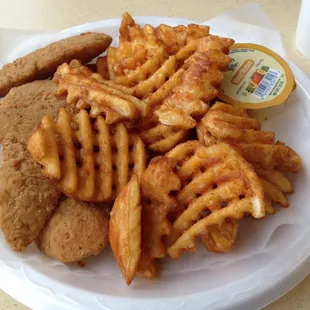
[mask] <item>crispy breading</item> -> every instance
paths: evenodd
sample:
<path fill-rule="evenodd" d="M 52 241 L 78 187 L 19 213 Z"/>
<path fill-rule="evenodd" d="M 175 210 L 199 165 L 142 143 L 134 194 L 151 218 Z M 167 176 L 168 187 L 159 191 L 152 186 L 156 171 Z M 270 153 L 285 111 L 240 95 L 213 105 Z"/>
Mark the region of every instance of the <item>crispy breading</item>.
<path fill-rule="evenodd" d="M 65 100 L 56 96 L 56 87 L 52 81 L 48 80 L 37 81 L 12 89 L 8 95 L 0 101 L 0 143 L 7 142 L 17 142 L 26 144 L 28 139 L 30 136 L 32 131 L 37 124 L 39 124 L 43 116 L 48 113 L 54 119 L 57 115 L 60 107 L 66 107 L 66 109 L 73 113 L 77 111 L 75 107 L 67 106 Z"/>
<path fill-rule="evenodd" d="M 33 161 L 30 154 L 26 148 L 26 143 L 34 127 L 38 124 L 45 113 L 56 116 L 60 107 L 66 107 L 66 102 L 55 95 L 55 87 L 52 81 L 36 81 L 13 89 L 1 102 L 0 107 L 0 141 L 3 145 L 2 164 L 0 171 L 0 200 L 1 226 L 5 237 L 10 246 L 17 251 L 24 250 L 35 239 L 56 206 L 59 195 L 59 192 L 43 177 L 38 164 Z"/>
<path fill-rule="evenodd" d="M 56 208 L 58 199 L 60 194 L 42 175 L 40 169 L 40 165 L 33 161 L 30 154 L 23 143 L 7 143 L 3 144 L 2 159 L 2 165 L 0 168 L 0 206 L 1 212 L 0 225 L 6 240 L 13 250 L 20 251 L 25 250 L 29 244 L 33 242 L 51 215 L 52 211 Z"/>
<path fill-rule="evenodd" d="M 88 257 L 100 254 L 108 244 L 108 239 L 109 221 L 106 210 L 104 210 L 104 206 L 96 205 L 87 202 L 77 201 L 71 198 L 65 198 L 60 204 L 37 238 L 36 243 L 39 249 L 46 255 L 63 262 L 77 262 Z"/>
<path fill-rule="evenodd" d="M 5 96 L 11 88 L 39 79 L 44 79 L 50 77 L 63 62 L 69 62 L 74 59 L 78 59 L 84 63 L 88 62 L 105 51 L 112 41 L 111 37 L 102 33 L 89 32 L 58 41 L 36 50 L 33 52 L 16 60 L 12 63 L 4 65 L 0 72 L 0 97 Z"/>

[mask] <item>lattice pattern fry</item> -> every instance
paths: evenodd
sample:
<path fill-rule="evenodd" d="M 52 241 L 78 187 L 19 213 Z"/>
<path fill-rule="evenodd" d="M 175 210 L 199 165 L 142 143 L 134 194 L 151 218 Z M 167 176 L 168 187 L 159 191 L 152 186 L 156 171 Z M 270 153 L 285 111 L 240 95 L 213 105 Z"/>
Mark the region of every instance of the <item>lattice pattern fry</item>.
<path fill-rule="evenodd" d="M 180 191 L 177 195 L 177 201 L 179 205 L 184 206 L 184 211 L 172 224 L 172 231 L 168 238 L 168 253 L 173 258 L 180 256 L 183 250 L 195 250 L 195 238 L 202 234 L 204 237 L 209 227 L 216 225 L 222 226 L 227 219 L 237 220 L 242 218 L 246 212 L 257 218 L 263 217 L 265 213 L 263 189 L 258 178 L 253 169 L 233 148 L 226 144 L 222 143 L 206 147 L 197 141 L 190 141 L 179 145 L 166 154 L 169 159 L 173 159 L 177 164 L 177 174 L 181 181 L 182 186 Z M 203 215 L 202 219 L 199 218 Z"/>
<path fill-rule="evenodd" d="M 130 120 L 132 121 L 140 117 L 144 117 L 148 115 L 150 110 L 149 106 L 146 102 L 142 101 L 131 95 L 129 91 L 125 92 L 123 87 L 117 86 L 117 84 L 106 81 L 98 74 L 94 73 L 86 67 L 81 65 L 81 63 L 77 61 L 72 61 L 69 65 L 65 63 L 59 67 L 54 77 L 54 81 L 58 84 L 57 93 L 60 95 L 66 95 L 68 104 L 74 104 L 79 109 L 91 109 L 90 116 L 95 117 L 102 114 L 109 125 L 124 120 Z"/>
<path fill-rule="evenodd" d="M 96 202 L 105 201 L 112 201 L 127 183 L 131 176 L 135 173 L 140 179 L 146 167 L 147 156 L 143 142 L 137 135 L 129 134 L 124 124 L 118 124 L 114 127 L 109 126 L 101 115 L 92 120 L 86 110 L 82 110 L 74 117 L 65 110 L 61 108 L 57 122 L 53 121 L 49 116 L 45 116 L 28 141 L 28 148 L 34 159 L 43 165 L 42 173 L 53 181 L 60 191 L 76 199 Z"/>
<path fill-rule="evenodd" d="M 249 162 L 254 165 L 256 172 L 260 178 L 265 192 L 266 208 L 267 213 L 274 214 L 275 210 L 273 206 L 276 203 L 284 207 L 288 207 L 288 202 L 285 195 L 294 191 L 290 182 L 282 171 L 298 171 L 301 167 L 302 162 L 300 157 L 297 153 L 287 146 L 281 143 L 275 143 L 275 134 L 272 132 L 260 131 L 261 127 L 258 121 L 248 115 L 245 109 L 231 106 L 217 101 L 211 108 L 197 127 L 197 133 L 200 141 L 207 145 L 211 145 L 222 141 L 230 144 Z"/>

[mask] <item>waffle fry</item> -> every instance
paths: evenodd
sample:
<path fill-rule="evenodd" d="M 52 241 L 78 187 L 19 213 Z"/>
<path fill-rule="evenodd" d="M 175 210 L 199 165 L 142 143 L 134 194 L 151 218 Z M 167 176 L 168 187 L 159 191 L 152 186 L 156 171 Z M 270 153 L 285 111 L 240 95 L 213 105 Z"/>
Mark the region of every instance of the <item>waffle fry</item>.
<path fill-rule="evenodd" d="M 205 246 L 210 252 L 223 253 L 229 252 L 232 248 L 236 240 L 239 227 L 238 221 L 226 219 L 226 220 L 222 225 L 218 225 L 210 226 L 207 231 L 199 235 L 201 240 Z"/>
<path fill-rule="evenodd" d="M 139 98 L 143 98 L 150 94 L 153 94 L 154 91 L 158 91 L 162 85 L 166 83 L 167 79 L 168 79 L 175 73 L 177 65 L 177 60 L 175 56 L 170 56 L 170 58 L 166 60 L 164 64 L 152 75 L 147 79 L 143 80 L 136 85 L 137 86 L 133 88 L 133 93 Z M 154 103 L 159 101 L 161 99 L 154 100 L 149 99 L 149 97 L 147 97 L 149 102 Z M 163 97 L 160 98 L 162 99 Z"/>
<path fill-rule="evenodd" d="M 76 199 L 96 202 L 105 201 L 112 201 L 127 183 L 133 173 L 140 178 L 145 169 L 147 155 L 142 141 L 138 136 L 128 133 L 126 127 L 122 124 L 117 124 L 115 128 L 108 126 L 103 117 L 99 116 L 95 120 L 90 119 L 89 115 L 85 110 L 81 110 L 77 115 L 73 116 L 61 108 L 57 122 L 53 121 L 49 116 L 45 116 L 30 138 L 27 146 L 34 159 L 40 163 L 43 167 L 42 171 L 45 176 L 51 179 L 58 189 L 67 195 Z"/>
<path fill-rule="evenodd" d="M 165 60 L 165 52 L 163 47 L 160 46 L 153 51 L 151 55 L 149 55 L 147 60 L 140 66 L 139 66 L 133 70 L 127 70 L 125 75 L 121 75 L 116 77 L 115 80 L 116 83 L 126 86 L 133 86 L 137 84 L 138 82 L 146 80 L 148 76 L 152 75 L 160 68 L 162 64 Z"/>
<path fill-rule="evenodd" d="M 213 36 L 209 36 L 200 40 L 196 50 L 193 55 L 186 60 L 183 67 L 184 71 L 181 83 L 172 89 L 171 93 L 163 102 L 159 108 L 155 112 L 162 124 L 173 126 L 183 129 L 195 128 L 196 124 L 195 117 L 203 116 L 208 111 L 208 103 L 215 98 L 218 92 L 217 89 L 221 84 L 223 79 L 223 71 L 227 70 L 229 64 L 231 59 L 228 55 L 230 46 L 235 42 L 230 39 Z"/>
<path fill-rule="evenodd" d="M 176 56 L 171 56 L 156 73 L 146 80 L 139 83 L 136 87 L 134 93 L 141 97 L 146 97 L 145 101 L 149 103 L 153 109 L 164 99 L 175 90 L 177 91 L 171 97 L 167 99 L 169 102 L 169 106 L 162 105 L 158 110 L 155 110 L 155 114 L 142 129 L 141 136 L 148 147 L 153 150 L 159 152 L 165 152 L 170 150 L 186 136 L 186 129 L 194 127 L 197 122 L 189 115 L 202 115 L 207 111 L 208 107 L 202 100 L 193 100 L 189 103 L 190 96 L 185 88 L 193 90 L 193 86 L 189 82 L 197 80 L 194 67 L 186 71 L 182 68 L 175 72 L 177 63 Z M 209 41 L 211 46 L 216 38 L 212 37 Z M 202 43 L 200 49 L 204 47 Z M 221 68 L 225 67 L 222 63 Z M 192 63 L 195 63 L 193 59 Z"/>
<path fill-rule="evenodd" d="M 178 177 L 173 171 L 175 164 L 173 160 L 163 157 L 155 157 L 151 162 L 143 175 L 141 184 L 142 200 L 142 250 L 144 254 L 141 267 L 142 274 L 150 275 L 154 275 L 154 263 L 152 259 L 165 257 L 166 249 L 162 241 L 163 237 L 170 234 L 171 230 L 171 225 L 167 218 L 168 213 L 174 210 L 177 206 L 177 202 L 172 193 L 179 190 L 181 185 Z"/>
<path fill-rule="evenodd" d="M 133 120 L 141 116 L 147 116 L 149 112 L 149 108 L 148 104 L 124 92 L 118 87 L 105 82 L 99 74 L 94 73 L 77 61 L 73 61 L 69 65 L 65 63 L 59 67 L 54 77 L 54 81 L 58 84 L 57 93 L 60 95 L 67 95 L 67 102 L 70 104 L 74 104 L 79 109 L 91 108 L 90 114 L 93 118 L 99 115 L 104 115 L 107 123 L 112 124 L 124 120 Z"/>
<path fill-rule="evenodd" d="M 169 25 L 162 24 L 155 28 L 147 24 L 142 30 L 135 22 L 129 13 L 125 12 L 122 16 L 122 21 L 120 29 L 120 43 L 131 41 L 136 41 L 139 39 L 144 38 L 145 40 L 146 35 L 144 34 L 148 34 L 152 41 L 157 43 L 158 40 L 165 48 L 166 52 L 170 55 L 174 54 L 191 41 L 197 39 L 205 37 L 209 35 L 209 27 L 201 25 L 194 24 L 190 24 L 187 26 L 180 25 L 175 27 L 167 26 Z"/>
<path fill-rule="evenodd" d="M 108 51 L 107 55 L 108 69 L 110 80 L 114 80 L 118 83 L 126 86 L 133 87 L 149 78 L 159 69 L 170 56 L 177 53 L 192 41 L 209 35 L 209 27 L 191 24 L 187 26 L 182 26 L 172 27 L 165 25 L 161 25 L 156 28 L 146 24 L 143 28 L 136 24 L 130 14 L 126 13 L 122 15 L 122 21 L 120 29 L 119 46 L 116 48 L 111 47 Z M 136 92 L 141 97 L 141 91 L 139 88 Z M 181 55 L 186 56 L 181 51 Z M 191 53 L 195 52 L 192 48 Z M 143 86 L 138 87 L 143 89 Z"/>
<path fill-rule="evenodd" d="M 276 211 L 273 204 L 278 204 L 285 208 L 289 206 L 288 201 L 285 195 L 292 193 L 294 190 L 292 185 L 286 176 L 281 171 L 275 170 L 267 170 L 263 169 L 258 166 L 254 166 L 255 171 L 260 178 L 265 193 L 266 211 L 269 214 L 274 214 Z"/>
<path fill-rule="evenodd" d="M 140 259 L 141 251 L 141 212 L 142 208 L 140 202 L 140 186 L 138 177 L 134 174 L 132 178 L 122 190 L 116 199 L 112 209 L 109 225 L 109 238 L 112 250 L 124 277 L 128 285 L 131 283 L 136 274 L 136 273 Z"/>
<path fill-rule="evenodd" d="M 176 53 L 183 47 L 193 40 L 209 36 L 209 27 L 200 25 L 192 24 L 187 25 L 189 26 L 179 26 L 173 27 L 166 25 L 162 24 L 157 27 L 155 31 L 157 37 L 164 45 L 166 49 L 167 53 L 171 55 Z"/>
<path fill-rule="evenodd" d="M 260 131 L 260 126 L 258 121 L 248 116 L 245 109 L 231 106 L 223 103 L 216 102 L 202 120 L 197 129 L 198 137 L 204 144 L 209 145 L 217 141 L 227 142 L 235 147 L 245 159 L 251 163 L 260 165 L 264 170 L 276 169 L 281 171 L 296 172 L 300 170 L 302 163 L 300 156 L 293 150 L 284 144 L 279 142 L 275 142 L 275 136 L 273 132 L 268 132 Z"/>
<path fill-rule="evenodd" d="M 163 57 L 165 52 L 161 43 L 156 37 L 154 28 L 147 24 L 143 29 L 138 25 L 136 25 L 130 14 L 126 13 L 122 15 L 122 21 L 120 29 L 119 47 L 109 49 L 107 55 L 109 77 L 111 80 L 115 80 L 124 85 L 130 85 L 135 83 L 139 77 L 143 76 L 143 70 L 158 70 L 153 68 L 159 65 L 155 64 Z M 138 67 L 144 66 L 142 70 Z M 160 51 L 157 49 L 163 49 Z"/>
<path fill-rule="evenodd" d="M 151 150 L 160 153 L 164 153 L 170 150 L 180 142 L 187 137 L 187 131 L 185 130 L 174 128 L 170 126 L 164 125 L 159 123 L 156 115 L 152 115 L 149 119 L 144 120 L 144 124 L 143 124 L 139 135 L 147 147 Z"/>
<path fill-rule="evenodd" d="M 108 80 L 109 76 L 107 60 L 107 56 L 103 56 L 105 57 L 98 57 L 96 63 L 96 67 L 98 74 L 100 74 L 101 75 L 103 79 Z"/>
<path fill-rule="evenodd" d="M 146 96 L 145 101 L 149 103 L 151 105 L 151 109 L 155 109 L 161 102 L 164 99 L 171 93 L 173 88 L 181 84 L 183 75 L 184 73 L 184 69 L 180 69 L 173 74 L 174 69 L 172 69 L 169 73 L 168 68 L 167 72 L 166 80 L 163 84 L 159 85 L 162 80 L 155 84 L 157 88 L 158 87 L 153 93 L 150 93 Z M 163 65 L 162 70 L 166 66 L 168 65 L 168 61 Z M 144 81 L 140 83 L 143 85 Z M 139 84 L 137 88 L 140 86 Z M 147 79 L 146 82 L 148 81 Z"/>
<path fill-rule="evenodd" d="M 245 109 L 231 106 L 223 103 L 217 102 L 210 110 L 197 127 L 197 133 L 200 141 L 207 145 L 211 145 L 220 141 L 224 141 L 230 144 L 244 156 L 249 162 L 253 164 L 256 172 L 260 178 L 265 192 L 265 196 L 266 212 L 273 215 L 276 211 L 273 205 L 278 204 L 284 207 L 288 207 L 288 203 L 286 195 L 293 192 L 293 187 L 281 170 L 298 171 L 301 166 L 301 160 L 298 154 L 288 147 L 282 144 L 274 144 L 275 136 L 273 132 L 268 132 L 260 131 L 260 126 L 259 122 L 248 115 Z M 257 154 L 254 152 L 262 152 Z"/>
<path fill-rule="evenodd" d="M 210 226 L 214 236 L 219 234 L 213 230 L 220 230 L 222 225 L 229 219 L 239 220 L 243 217 L 245 213 L 249 213 L 256 218 L 261 218 L 265 215 L 263 189 L 257 176 L 250 165 L 231 147 L 227 144 L 221 143 L 206 147 L 197 141 L 190 141 L 179 145 L 165 155 L 177 162 L 177 174 L 181 181 L 182 186 L 180 191 L 177 195 L 177 201 L 180 206 L 185 206 L 185 210 L 174 222 L 172 226 L 172 231 L 168 238 L 168 254 L 174 259 L 179 257 L 184 250 L 188 250 L 195 251 L 196 247 L 195 239 L 201 235 L 204 240 Z M 205 212 L 211 213 L 199 220 L 199 217 Z M 236 228 L 232 227 L 233 235 L 236 234 Z"/>
<path fill-rule="evenodd" d="M 156 278 L 157 274 L 157 270 L 155 264 L 155 259 L 151 257 L 145 252 L 142 251 L 140 261 L 138 267 L 138 271 L 142 276 L 147 278 L 152 279 Z"/>

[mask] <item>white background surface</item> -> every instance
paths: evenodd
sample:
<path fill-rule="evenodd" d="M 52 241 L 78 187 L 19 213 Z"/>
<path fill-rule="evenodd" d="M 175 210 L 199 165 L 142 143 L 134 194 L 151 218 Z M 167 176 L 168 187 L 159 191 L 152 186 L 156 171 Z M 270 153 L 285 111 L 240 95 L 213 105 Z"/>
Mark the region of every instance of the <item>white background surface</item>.
<path fill-rule="evenodd" d="M 118 1 L 107 1 L 101 0 L 81 1 L 49 0 L 51 1 L 37 0 L 15 0 L 6 1 L 2 0 L 0 4 L 0 27 L 11 27 L 34 29 L 61 29 L 90 21 L 114 17 L 118 17 L 123 12 L 127 10 L 136 15 L 163 15 L 185 17 L 196 19 L 205 20 L 213 17 L 228 9 L 246 1 L 217 1 L 195 0 L 189 2 L 185 0 L 155 1 L 150 2 L 144 0 Z M 288 0 L 284 1 L 254 1 L 261 4 L 264 9 L 272 17 L 275 24 L 283 36 L 285 46 L 288 52 L 288 56 L 306 72 L 310 75 L 310 62 L 299 55 L 294 46 L 294 32 L 296 25 L 299 8 L 299 1 Z M 273 305 L 268 309 L 310 309 L 310 304 L 308 296 L 310 291 L 310 280 L 306 280 L 296 289 L 291 293 L 287 295 Z M 0 293 L 0 309 L 24 309 L 15 302 Z"/>

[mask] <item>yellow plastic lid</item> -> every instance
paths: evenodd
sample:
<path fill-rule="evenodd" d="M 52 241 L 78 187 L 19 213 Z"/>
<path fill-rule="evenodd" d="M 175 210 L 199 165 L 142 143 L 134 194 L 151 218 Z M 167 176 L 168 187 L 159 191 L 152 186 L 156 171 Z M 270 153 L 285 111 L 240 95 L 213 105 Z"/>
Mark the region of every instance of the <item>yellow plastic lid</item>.
<path fill-rule="evenodd" d="M 219 91 L 218 97 L 223 101 L 234 105 L 250 109 L 258 109 L 281 104 L 285 102 L 291 93 L 296 87 L 296 85 L 293 74 L 289 66 L 285 60 L 273 51 L 263 46 L 249 43 L 239 43 L 233 45 L 230 50 L 230 56 L 232 60 L 228 70 L 225 74 L 223 83 Z"/>

